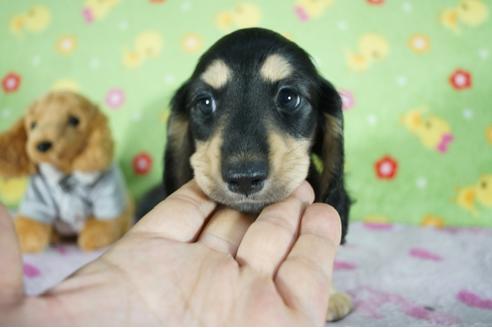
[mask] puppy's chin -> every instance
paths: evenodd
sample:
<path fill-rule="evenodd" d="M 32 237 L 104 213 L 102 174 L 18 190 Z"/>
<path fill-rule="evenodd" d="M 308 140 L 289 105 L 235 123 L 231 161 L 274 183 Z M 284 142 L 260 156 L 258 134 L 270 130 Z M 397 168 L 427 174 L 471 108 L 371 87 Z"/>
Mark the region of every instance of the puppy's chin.
<path fill-rule="evenodd" d="M 252 214 L 257 214 L 263 210 L 263 208 L 269 205 L 269 203 L 259 202 L 230 202 L 226 203 L 224 202 L 220 202 L 223 204 L 227 206 L 240 212 Z M 219 202 L 221 201 L 215 200 Z"/>
<path fill-rule="evenodd" d="M 210 192 L 205 192 L 207 196 L 219 203 L 236 210 L 245 213 L 256 214 L 262 211 L 267 206 L 280 201 L 288 197 L 291 192 L 287 190 L 281 190 L 272 188 L 268 188 L 258 193 L 248 196 L 241 195 L 233 193 L 225 189 L 220 188 Z"/>

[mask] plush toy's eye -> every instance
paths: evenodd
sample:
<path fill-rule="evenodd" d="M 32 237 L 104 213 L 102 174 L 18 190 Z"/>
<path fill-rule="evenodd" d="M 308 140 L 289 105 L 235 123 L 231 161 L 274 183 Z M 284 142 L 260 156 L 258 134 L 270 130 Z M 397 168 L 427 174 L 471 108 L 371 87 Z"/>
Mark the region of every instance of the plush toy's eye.
<path fill-rule="evenodd" d="M 210 95 L 206 95 L 199 97 L 196 102 L 196 108 L 203 114 L 209 115 L 210 114 L 214 113 L 216 109 L 216 104 L 214 98 Z"/>
<path fill-rule="evenodd" d="M 71 127 L 76 127 L 78 126 L 80 122 L 79 118 L 73 115 L 70 115 L 68 119 L 68 125 L 73 126 Z"/>
<path fill-rule="evenodd" d="M 280 89 L 277 95 L 276 99 L 276 103 L 280 110 L 286 113 L 295 113 L 300 106 L 302 98 L 294 89 L 287 87 L 284 88 Z"/>
<path fill-rule="evenodd" d="M 35 129 L 37 125 L 37 122 L 33 121 L 30 126 L 31 130 Z"/>

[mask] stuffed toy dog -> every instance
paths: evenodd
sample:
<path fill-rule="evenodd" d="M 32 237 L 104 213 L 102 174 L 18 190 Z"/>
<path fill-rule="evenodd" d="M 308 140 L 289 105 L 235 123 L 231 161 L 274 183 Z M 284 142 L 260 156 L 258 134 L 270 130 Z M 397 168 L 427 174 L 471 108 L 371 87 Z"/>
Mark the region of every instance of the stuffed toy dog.
<path fill-rule="evenodd" d="M 101 111 L 87 99 L 80 95 L 67 91 L 58 91 L 50 93 L 30 106 L 25 116 L 14 124 L 9 130 L 0 135 L 0 176 L 7 178 L 28 175 L 30 176 L 28 189 L 20 205 L 15 221 L 15 226 L 23 252 L 39 252 L 46 248 L 49 243 L 63 236 L 76 236 L 79 247 L 84 250 L 93 250 L 109 245 L 123 235 L 131 225 L 134 211 L 122 175 L 113 161 L 113 142 L 107 119 Z"/>

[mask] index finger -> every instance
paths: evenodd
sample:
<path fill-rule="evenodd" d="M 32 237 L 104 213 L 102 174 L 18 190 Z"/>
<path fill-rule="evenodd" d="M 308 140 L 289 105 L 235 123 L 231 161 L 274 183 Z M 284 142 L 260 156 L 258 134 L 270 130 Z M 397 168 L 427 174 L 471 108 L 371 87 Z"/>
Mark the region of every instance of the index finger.
<path fill-rule="evenodd" d="M 209 199 L 201 190 L 195 181 L 191 180 L 160 203 L 140 220 L 133 230 L 137 232 L 142 232 L 155 234 L 161 237 L 184 242 L 190 242 L 194 240 L 207 219 L 216 207 L 216 203 Z"/>

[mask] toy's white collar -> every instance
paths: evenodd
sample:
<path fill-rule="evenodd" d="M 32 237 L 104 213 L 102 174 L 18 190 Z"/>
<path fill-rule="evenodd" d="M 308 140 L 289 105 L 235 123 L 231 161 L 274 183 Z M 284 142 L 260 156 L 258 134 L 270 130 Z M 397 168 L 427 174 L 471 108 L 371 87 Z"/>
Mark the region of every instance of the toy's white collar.
<path fill-rule="evenodd" d="M 54 166 L 48 163 L 38 163 L 40 173 L 47 181 L 48 183 L 53 184 L 59 184 L 61 180 L 67 176 L 59 170 Z M 100 176 L 102 172 L 87 172 L 75 171 L 70 175 L 74 178 L 82 185 L 90 185 L 94 183 Z"/>

